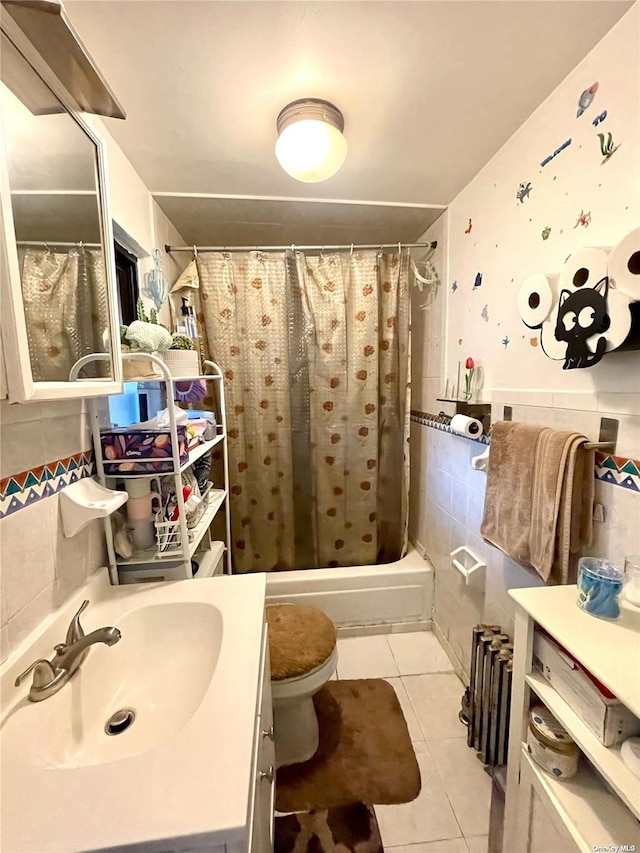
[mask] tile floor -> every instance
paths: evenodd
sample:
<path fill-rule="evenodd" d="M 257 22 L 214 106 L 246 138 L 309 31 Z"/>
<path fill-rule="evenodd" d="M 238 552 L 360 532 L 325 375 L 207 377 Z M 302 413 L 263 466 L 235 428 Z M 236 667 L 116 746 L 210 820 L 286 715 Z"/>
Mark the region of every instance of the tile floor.
<path fill-rule="evenodd" d="M 422 791 L 415 801 L 405 805 L 375 806 L 384 849 L 392 853 L 486 853 L 489 816 L 491 783 L 474 752 L 467 747 L 465 729 L 457 719 L 463 688 L 436 636 L 429 632 L 338 638 L 338 679 L 385 678 L 393 685 L 405 715 L 422 775 Z"/>

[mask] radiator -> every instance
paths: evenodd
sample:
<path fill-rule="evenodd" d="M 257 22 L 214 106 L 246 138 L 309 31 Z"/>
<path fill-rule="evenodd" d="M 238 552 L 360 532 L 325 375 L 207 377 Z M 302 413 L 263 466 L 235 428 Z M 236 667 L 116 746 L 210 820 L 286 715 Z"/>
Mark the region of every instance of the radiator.
<path fill-rule="evenodd" d="M 502 632 L 500 626 L 490 625 L 478 625 L 473 628 L 470 673 L 470 683 L 466 696 L 468 708 L 467 712 L 468 722 L 467 741 L 469 746 L 477 751 L 484 765 L 492 767 L 506 764 L 508 739 L 510 701 L 513 663 L 513 645 L 508 635 Z"/>

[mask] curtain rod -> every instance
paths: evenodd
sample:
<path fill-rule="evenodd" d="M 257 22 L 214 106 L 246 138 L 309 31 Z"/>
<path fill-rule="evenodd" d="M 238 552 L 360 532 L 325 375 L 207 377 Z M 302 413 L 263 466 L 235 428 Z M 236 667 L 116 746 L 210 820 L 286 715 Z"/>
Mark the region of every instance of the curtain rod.
<path fill-rule="evenodd" d="M 93 248 L 102 247 L 101 243 L 72 242 L 56 241 L 32 241 L 18 240 L 15 245 L 24 246 L 34 246 L 47 248 L 51 246 L 56 247 L 74 247 L 78 248 L 83 247 Z"/>
<path fill-rule="evenodd" d="M 189 251 L 197 255 L 197 252 L 225 252 L 229 253 L 251 251 L 262 251 L 260 252 L 293 250 L 314 251 L 325 251 L 354 250 L 391 248 L 429 248 L 433 250 L 437 247 L 437 241 L 417 243 L 350 244 L 326 245 L 306 245 L 300 246 L 293 244 L 282 246 L 230 246 L 172 246 L 165 244 L 165 253 Z"/>

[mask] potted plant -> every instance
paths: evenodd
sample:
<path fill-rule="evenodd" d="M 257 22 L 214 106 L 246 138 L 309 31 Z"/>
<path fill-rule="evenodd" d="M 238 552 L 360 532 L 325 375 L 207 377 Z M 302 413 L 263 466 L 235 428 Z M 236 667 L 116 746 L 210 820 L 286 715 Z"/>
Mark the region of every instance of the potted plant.
<path fill-rule="evenodd" d="M 139 299 L 137 305 L 137 320 L 129 325 L 120 327 L 120 340 L 123 353 L 147 353 L 162 356 L 164 352 L 171 343 L 172 339 L 171 333 L 163 326 L 159 324 L 156 310 L 152 308 L 148 316 L 145 310 L 143 302 Z M 125 381 L 155 378 L 162 376 L 161 370 L 149 359 L 136 359 L 135 361 L 123 359 L 123 376 Z"/>
<path fill-rule="evenodd" d="M 183 334 L 174 334 L 172 337 L 172 342 L 169 349 L 164 354 L 164 359 L 170 372 L 173 377 L 191 377 L 200 375 L 199 355 L 191 338 Z"/>

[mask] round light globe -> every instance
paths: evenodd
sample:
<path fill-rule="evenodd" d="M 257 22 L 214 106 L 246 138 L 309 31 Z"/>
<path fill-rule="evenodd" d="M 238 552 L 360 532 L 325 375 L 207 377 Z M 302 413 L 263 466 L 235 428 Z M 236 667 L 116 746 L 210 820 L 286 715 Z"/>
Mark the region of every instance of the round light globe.
<path fill-rule="evenodd" d="M 279 135 L 275 148 L 277 159 L 284 170 L 294 178 L 303 182 L 319 182 L 328 179 L 338 171 L 344 162 L 347 152 L 347 142 L 341 131 L 326 121 L 314 119 L 303 119 L 287 125 Z"/>

